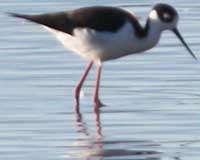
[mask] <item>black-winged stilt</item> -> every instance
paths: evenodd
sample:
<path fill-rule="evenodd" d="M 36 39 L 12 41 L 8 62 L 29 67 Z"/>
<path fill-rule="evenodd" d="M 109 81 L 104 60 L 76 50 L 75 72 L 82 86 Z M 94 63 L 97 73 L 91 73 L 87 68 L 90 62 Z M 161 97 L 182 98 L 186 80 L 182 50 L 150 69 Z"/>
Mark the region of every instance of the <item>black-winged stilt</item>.
<path fill-rule="evenodd" d="M 75 97 L 77 105 L 79 104 L 79 97 L 81 88 L 94 62 L 98 65 L 97 70 L 96 85 L 94 95 L 94 102 L 97 106 L 101 106 L 102 104 L 99 98 L 99 90 L 102 62 L 122 57 L 128 55 L 142 52 L 155 46 L 159 41 L 162 31 L 166 30 L 170 30 L 174 32 L 192 56 L 197 59 L 186 43 L 177 29 L 178 15 L 177 11 L 170 5 L 158 3 L 154 6 L 150 12 L 145 26 L 141 26 L 136 16 L 124 10 L 118 8 L 101 6 L 87 7 L 69 11 L 36 15 L 29 15 L 10 13 L 12 16 L 26 19 L 28 20 L 42 25 L 56 36 L 56 37 L 64 46 L 90 61 L 82 77 L 75 90 Z"/>

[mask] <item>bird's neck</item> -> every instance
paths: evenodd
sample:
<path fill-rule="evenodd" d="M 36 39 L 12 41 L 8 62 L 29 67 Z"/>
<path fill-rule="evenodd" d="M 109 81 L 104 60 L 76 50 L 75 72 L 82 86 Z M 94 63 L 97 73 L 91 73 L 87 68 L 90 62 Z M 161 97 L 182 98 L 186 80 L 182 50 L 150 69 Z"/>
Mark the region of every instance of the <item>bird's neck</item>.
<path fill-rule="evenodd" d="M 158 25 L 157 21 L 154 20 L 150 18 L 148 18 L 146 24 L 144 28 L 144 31 L 146 34 L 144 38 L 142 38 L 143 43 L 147 45 L 146 48 L 147 49 L 149 49 L 155 46 L 158 42 L 159 41 L 162 30 L 160 26 Z"/>

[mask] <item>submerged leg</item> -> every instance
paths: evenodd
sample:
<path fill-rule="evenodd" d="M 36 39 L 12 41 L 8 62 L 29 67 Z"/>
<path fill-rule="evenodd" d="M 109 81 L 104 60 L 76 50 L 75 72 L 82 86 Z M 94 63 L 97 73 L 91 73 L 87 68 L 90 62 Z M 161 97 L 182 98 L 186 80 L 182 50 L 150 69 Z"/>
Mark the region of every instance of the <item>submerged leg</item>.
<path fill-rule="evenodd" d="M 101 74 L 102 66 L 100 63 L 97 67 L 97 70 L 96 83 L 94 95 L 94 99 L 95 107 L 99 107 L 104 106 L 101 102 L 99 98 L 99 90 L 100 82 Z"/>
<path fill-rule="evenodd" d="M 90 70 L 93 64 L 93 61 L 91 61 L 88 65 L 85 71 L 78 84 L 75 89 L 75 93 L 76 105 L 79 105 L 79 101 L 80 93 L 82 86 Z"/>

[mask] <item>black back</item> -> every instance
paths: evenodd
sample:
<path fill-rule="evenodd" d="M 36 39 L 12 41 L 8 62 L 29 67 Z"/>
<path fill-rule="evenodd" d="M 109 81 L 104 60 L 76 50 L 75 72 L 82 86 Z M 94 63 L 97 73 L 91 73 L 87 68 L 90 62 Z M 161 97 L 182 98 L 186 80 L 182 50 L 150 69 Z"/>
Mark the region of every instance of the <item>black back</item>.
<path fill-rule="evenodd" d="M 125 23 L 125 22 L 130 21 L 136 31 L 136 35 L 139 37 L 144 37 L 147 33 L 148 30 L 146 26 L 146 28 L 141 27 L 136 17 L 128 12 L 124 10 L 118 8 L 112 7 L 84 7 L 86 8 L 75 9 L 77 10 L 63 12 L 46 14 L 36 15 L 28 15 L 12 14 L 12 16 L 22 18 L 41 24 L 60 31 L 73 35 L 73 30 L 76 28 L 80 27 L 80 28 L 84 27 L 93 29 L 99 31 L 115 32 L 119 30 Z"/>

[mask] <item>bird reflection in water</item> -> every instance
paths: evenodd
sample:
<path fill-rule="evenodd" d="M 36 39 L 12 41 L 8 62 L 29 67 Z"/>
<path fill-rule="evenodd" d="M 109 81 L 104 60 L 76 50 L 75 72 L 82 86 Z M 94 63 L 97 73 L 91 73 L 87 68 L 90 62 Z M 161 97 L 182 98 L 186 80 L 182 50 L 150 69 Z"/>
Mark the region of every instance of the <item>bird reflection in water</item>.
<path fill-rule="evenodd" d="M 80 110 L 79 105 L 77 105 L 76 107 L 75 105 L 76 121 L 77 131 L 78 133 L 82 133 L 86 138 L 81 138 L 77 139 L 76 144 L 79 149 L 80 147 L 80 149 L 75 156 L 76 156 L 82 160 L 101 160 L 105 159 L 105 157 L 113 158 L 115 157 L 130 158 L 133 160 L 135 160 L 139 158 L 141 160 L 161 160 L 161 153 L 157 151 L 149 150 L 151 149 L 138 150 L 138 145 L 142 146 L 146 144 L 149 149 L 149 145 L 155 146 L 160 145 L 149 141 L 141 140 L 142 141 L 136 140 L 129 141 L 119 140 L 114 141 L 112 140 L 107 140 L 107 138 L 103 134 L 101 120 L 101 109 L 103 109 L 104 108 L 94 107 L 94 111 L 96 122 L 96 131 L 95 136 L 91 134 L 87 124 L 84 120 L 83 116 Z M 135 149 L 122 148 L 123 144 L 130 147 L 131 145 L 136 146 Z M 118 146 L 119 144 L 119 148 L 115 148 Z"/>
<path fill-rule="evenodd" d="M 82 113 L 81 113 L 79 105 L 77 105 L 75 106 L 76 120 L 76 125 L 79 133 L 83 133 L 83 135 L 87 138 L 77 139 L 76 145 L 77 144 L 79 144 L 82 150 L 84 146 L 84 153 L 77 156 L 82 156 L 79 158 L 86 160 L 94 160 L 95 157 L 95 160 L 103 160 L 103 156 L 98 156 L 98 153 L 100 153 L 103 151 L 102 134 L 101 123 L 100 116 L 100 112 L 99 107 L 95 107 L 94 110 L 95 115 L 96 119 L 95 121 L 96 123 L 96 135 L 94 136 L 90 133 L 86 123 L 83 119 Z"/>

